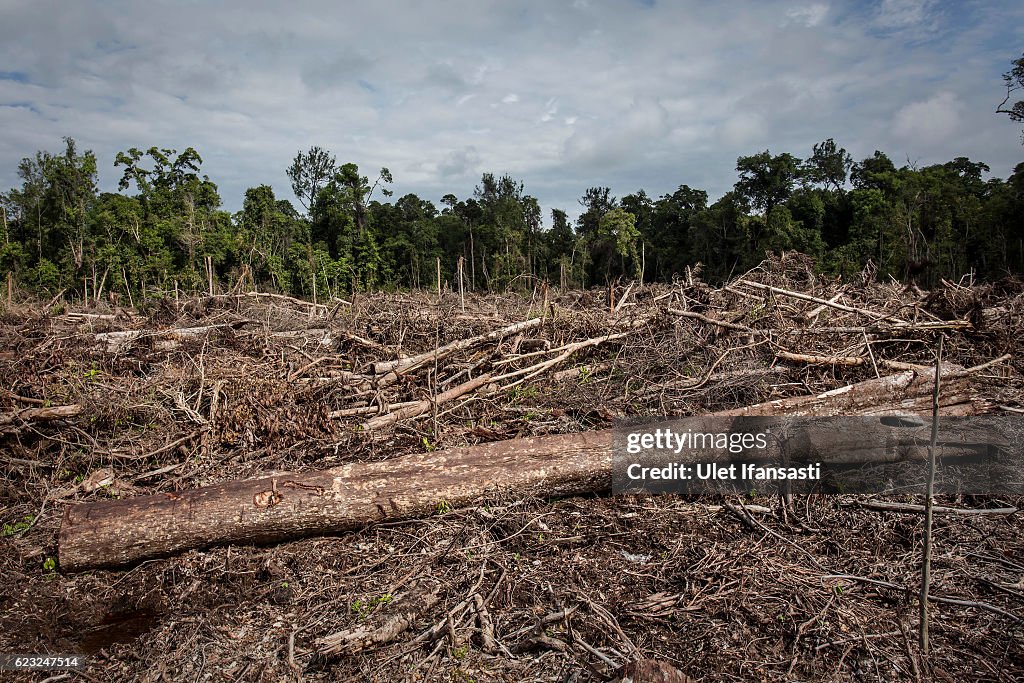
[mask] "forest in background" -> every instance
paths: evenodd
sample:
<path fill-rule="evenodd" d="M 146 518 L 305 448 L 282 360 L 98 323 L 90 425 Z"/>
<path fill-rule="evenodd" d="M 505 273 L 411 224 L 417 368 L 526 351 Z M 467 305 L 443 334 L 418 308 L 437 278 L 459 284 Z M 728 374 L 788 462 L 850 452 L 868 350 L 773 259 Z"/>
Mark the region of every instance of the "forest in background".
<path fill-rule="evenodd" d="M 301 207 L 278 197 L 268 184 L 247 189 L 240 212 L 225 212 L 217 185 L 201 172 L 202 159 L 195 149 L 130 149 L 116 155 L 121 193 L 99 192 L 96 156 L 66 137 L 61 153 L 39 152 L 18 165 L 21 186 L 0 195 L 3 218 L 0 269 L 16 287 L 51 296 L 60 293 L 98 298 L 111 292 L 135 301 L 160 292 L 252 287 L 307 298 L 327 298 L 355 291 L 436 287 L 438 262 L 443 281 L 456 288 L 460 263 L 467 290 L 531 289 L 539 280 L 570 287 L 601 285 L 621 277 L 666 281 L 699 263 L 705 279 L 717 283 L 760 262 L 766 254 L 796 249 L 813 257 L 823 272 L 849 278 L 869 266 L 879 275 L 930 285 L 971 272 L 979 280 L 1024 272 L 1024 162 L 1006 180 L 983 177 L 989 166 L 963 157 L 920 168 L 910 163 L 899 167 L 883 152 L 857 162 L 831 138 L 815 145 L 806 159 L 766 151 L 737 159 L 735 188 L 711 203 L 707 192 L 684 184 L 657 199 L 640 190 L 617 198 L 608 187 L 589 187 L 580 199 L 581 213 L 573 222 L 563 210 L 553 209 L 545 226 L 540 206 L 521 180 L 485 172 L 471 197 L 443 196 L 440 207 L 412 193 L 391 201 L 393 177 L 385 167 L 371 180 L 353 163 L 338 164 L 335 157 L 318 146 L 297 154 L 287 172 Z"/>

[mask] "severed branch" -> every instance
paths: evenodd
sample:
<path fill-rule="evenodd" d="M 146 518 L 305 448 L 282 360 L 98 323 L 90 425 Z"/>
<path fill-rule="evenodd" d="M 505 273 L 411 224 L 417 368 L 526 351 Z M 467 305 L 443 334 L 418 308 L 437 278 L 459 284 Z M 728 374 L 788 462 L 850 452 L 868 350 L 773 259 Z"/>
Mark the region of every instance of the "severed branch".
<path fill-rule="evenodd" d="M 447 403 L 472 392 L 492 382 L 492 374 L 485 374 L 438 394 L 434 399 L 427 399 L 407 404 L 395 411 L 374 417 L 363 424 L 363 430 L 372 431 L 408 418 L 416 417 L 431 411 L 433 406 Z"/>
<path fill-rule="evenodd" d="M 1019 509 L 1015 507 L 993 508 L 956 508 L 940 506 L 932 506 L 932 512 L 936 514 L 947 514 L 963 516 L 1009 516 L 1017 513 Z M 919 514 L 925 512 L 925 506 L 915 504 L 869 500 L 857 502 L 859 506 L 872 510 Z"/>
<path fill-rule="evenodd" d="M 30 408 L 10 413 L 0 413 L 0 434 L 11 434 L 19 432 L 25 423 L 34 422 L 46 422 L 66 419 L 79 415 L 82 411 L 82 406 L 77 404 L 59 406 Z"/>
<path fill-rule="evenodd" d="M 1024 623 L 1024 618 L 988 603 L 928 594 L 928 600 L 934 602 L 945 604 L 950 604 L 968 607 L 972 607 L 998 614 L 1018 623 Z M 855 581 L 909 594 L 914 592 L 913 589 L 902 585 L 882 580 L 846 574 L 833 574 L 821 577 L 825 579 Z"/>
<path fill-rule="evenodd" d="M 316 641 L 317 653 L 324 655 L 352 655 L 393 641 L 411 626 L 419 616 L 433 607 L 439 600 L 439 585 L 428 586 L 415 586 L 404 596 L 397 599 L 399 610 L 374 626 L 363 624 L 320 638 Z"/>
<path fill-rule="evenodd" d="M 776 358 L 798 362 L 813 364 L 825 364 L 849 366 L 855 366 L 864 365 L 865 358 L 854 356 L 824 356 L 794 353 L 780 350 L 776 352 Z"/>
<path fill-rule="evenodd" d="M 891 320 L 898 325 L 911 325 L 911 323 L 869 310 L 850 306 L 812 296 L 806 294 L 746 280 L 740 280 L 736 283 L 777 294 L 799 299 L 850 313 L 856 313 L 873 319 L 877 321 L 885 319 Z"/>
<path fill-rule="evenodd" d="M 386 375 L 393 372 L 405 372 L 471 347 L 481 343 L 498 340 L 506 336 L 539 326 L 542 322 L 541 318 L 535 318 L 530 320 L 518 322 L 500 329 L 466 339 L 462 339 L 430 351 L 418 355 L 391 361 L 383 361 L 374 363 L 373 368 L 375 375 Z"/>
<path fill-rule="evenodd" d="M 756 330 L 745 325 L 735 323 L 711 318 L 700 313 L 673 308 L 669 308 L 669 313 L 683 317 L 699 320 L 706 323 L 720 327 L 750 333 L 768 334 L 768 332 L 761 330 Z"/>

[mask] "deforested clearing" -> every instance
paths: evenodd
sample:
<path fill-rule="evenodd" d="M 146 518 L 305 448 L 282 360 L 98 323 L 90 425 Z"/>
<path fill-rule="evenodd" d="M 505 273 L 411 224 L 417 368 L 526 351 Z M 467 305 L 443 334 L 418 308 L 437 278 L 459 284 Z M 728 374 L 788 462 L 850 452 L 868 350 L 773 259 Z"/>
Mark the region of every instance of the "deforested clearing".
<path fill-rule="evenodd" d="M 601 477 L 567 490 L 549 476 L 527 489 L 494 485 L 463 501 L 422 491 L 430 479 L 402 463 L 432 463 L 460 453 L 498 453 L 515 463 L 515 445 L 537 437 L 602 433 L 619 417 L 737 414 L 754 405 L 785 413 L 841 388 L 928 416 L 932 399 L 927 373 L 933 370 L 938 335 L 944 335 L 942 414 L 1018 414 L 1024 411 L 1021 365 L 1024 283 L 1012 278 L 981 286 L 945 282 L 929 291 L 871 277 L 845 283 L 816 275 L 810 260 L 790 252 L 714 289 L 692 271 L 672 283 L 567 291 L 539 286 L 526 294 L 360 293 L 315 304 L 263 291 L 152 300 L 141 310 L 94 303 L 87 307 L 16 300 L 0 321 L 1 574 L 0 652 L 77 652 L 87 655 L 89 680 L 501 680 L 613 680 L 650 659 L 696 680 L 1012 680 L 1024 676 L 1024 538 L 1019 497 L 939 497 L 932 566 L 931 655 L 923 659 L 916 646 L 923 492 L 870 496 L 612 496 Z M 98 545 L 77 549 L 80 567 L 64 566 L 68 519 L 105 503 L 159 494 L 169 500 L 273 475 L 279 483 L 252 502 L 267 515 L 320 471 L 368 471 L 371 467 L 421 495 L 415 514 L 386 509 L 334 533 L 297 528 L 230 542 L 201 542 L 118 563 Z M 899 395 L 875 389 L 902 372 L 909 378 Z M 454 486 L 473 487 L 473 467 Z"/>

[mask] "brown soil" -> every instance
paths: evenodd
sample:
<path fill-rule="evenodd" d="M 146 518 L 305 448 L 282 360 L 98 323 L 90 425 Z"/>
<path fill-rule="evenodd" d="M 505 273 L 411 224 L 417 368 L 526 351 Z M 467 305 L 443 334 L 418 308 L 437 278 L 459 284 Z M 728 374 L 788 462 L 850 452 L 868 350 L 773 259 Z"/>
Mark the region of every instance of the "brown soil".
<path fill-rule="evenodd" d="M 60 312 L 22 303 L 0 320 L 0 413 L 44 405 L 80 404 L 82 413 L 65 421 L 18 423 L 0 438 L 0 581 L 0 653 L 86 653 L 89 666 L 67 680 L 116 681 L 289 680 L 598 681 L 611 679 L 616 667 L 641 656 L 667 661 L 698 681 L 811 681 L 1024 680 L 1024 521 L 1021 514 L 1001 517 L 936 517 L 932 593 L 985 605 L 932 604 L 930 655 L 917 648 L 917 601 L 923 524 L 920 515 L 870 511 L 849 496 L 799 497 L 788 512 L 776 499 L 745 501 L 771 508 L 745 523 L 717 498 L 595 496 L 552 500 L 497 495 L 467 510 L 439 506 L 431 518 L 265 547 L 219 547 L 110 571 L 65 574 L 54 563 L 63 508 L 81 502 L 185 489 L 274 470 L 300 471 L 509 438 L 607 427 L 616 416 L 690 415 L 831 389 L 887 373 L 883 360 L 931 365 L 938 334 L 946 334 L 946 360 L 968 367 L 1013 354 L 976 378 L 992 412 L 1022 410 L 1022 288 L 1009 282 L 982 287 L 948 286 L 929 293 L 869 280 L 854 286 L 819 279 L 799 255 L 764 263 L 744 279 L 807 294 L 911 322 L 970 321 L 971 327 L 894 329 L 890 319 L 870 324 L 871 360 L 853 367 L 777 361 L 776 352 L 868 358 L 864 332 L 821 329 L 869 325 L 870 316 L 827 308 L 809 320 L 817 304 L 744 286 L 713 289 L 692 276 L 671 286 L 634 287 L 619 312 L 610 312 L 606 291 L 552 293 L 541 327 L 432 362 L 375 391 L 346 372 L 373 379 L 371 363 L 426 351 L 542 314 L 543 294 L 468 296 L 464 312 L 458 294 L 372 294 L 316 308 L 278 298 L 224 297 L 160 301 L 141 313 L 80 307 Z M 332 411 L 420 400 L 487 370 L 498 375 L 551 358 L 538 352 L 615 332 L 629 334 L 585 349 L 520 385 L 502 381 L 398 424 L 366 432 L 366 416 L 331 417 Z M 354 655 L 318 654 L 316 640 L 361 625 L 373 629 L 416 602 L 424 585 L 440 597 L 391 642 Z M 176 339 L 150 333 L 111 348 L 96 333 L 134 329 L 151 331 L 214 325 L 208 333 Z M 1023 501 L 974 497 L 939 501 L 952 507 L 1021 507 Z M 672 307 L 773 334 L 753 334 L 671 314 Z M 479 594 L 493 625 L 494 646 L 483 637 L 472 595 Z M 40 680 L 56 672 L 4 675 L 11 680 Z M 907 586 L 907 592 L 860 579 Z"/>

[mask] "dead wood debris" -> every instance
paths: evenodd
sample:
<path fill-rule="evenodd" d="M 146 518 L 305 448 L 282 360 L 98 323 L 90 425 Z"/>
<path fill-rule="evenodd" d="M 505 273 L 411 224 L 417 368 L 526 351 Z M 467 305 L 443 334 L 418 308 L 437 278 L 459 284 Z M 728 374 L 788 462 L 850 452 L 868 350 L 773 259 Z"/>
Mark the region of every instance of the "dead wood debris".
<path fill-rule="evenodd" d="M 435 517 L 266 547 L 226 547 L 143 563 L 126 571 L 64 575 L 52 568 L 63 505 L 118 496 L 175 492 L 273 471 L 304 471 L 497 440 L 602 428 L 615 416 L 694 415 L 819 394 L 876 377 L 880 369 L 919 370 L 932 366 L 935 335 L 946 334 L 945 359 L 970 373 L 970 384 L 994 411 L 1024 411 L 1021 365 L 1024 288 L 1008 283 L 917 292 L 894 283 L 845 284 L 818 277 L 800 256 L 771 260 L 721 289 L 707 286 L 691 273 L 677 285 L 617 289 L 555 293 L 534 297 L 466 294 L 465 313 L 457 294 L 374 294 L 314 305 L 264 293 L 152 302 L 145 311 L 20 309 L 0 318 L 0 420 L 1 574 L 10 578 L 0 605 L 0 652 L 89 651 L 87 675 L 97 680 L 201 680 L 207 673 L 229 680 L 608 680 L 634 670 L 629 664 L 652 659 L 697 680 L 1012 680 L 1024 678 L 1024 520 L 1020 514 L 994 514 L 1024 501 L 941 498 L 942 507 L 990 514 L 943 513 L 936 521 L 936 602 L 932 654 L 924 659 L 912 641 L 920 526 L 917 495 L 899 496 L 897 514 L 862 508 L 853 498 L 815 497 L 794 500 L 785 513 L 777 501 L 683 500 L 675 497 L 575 498 L 553 501 L 496 497 L 459 511 L 439 499 Z M 80 406 L 80 412 L 45 421 L 24 410 Z M 317 645 L 336 633 L 342 643 L 372 643 L 372 652 L 342 644 L 329 656 Z"/>

